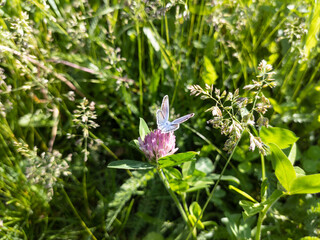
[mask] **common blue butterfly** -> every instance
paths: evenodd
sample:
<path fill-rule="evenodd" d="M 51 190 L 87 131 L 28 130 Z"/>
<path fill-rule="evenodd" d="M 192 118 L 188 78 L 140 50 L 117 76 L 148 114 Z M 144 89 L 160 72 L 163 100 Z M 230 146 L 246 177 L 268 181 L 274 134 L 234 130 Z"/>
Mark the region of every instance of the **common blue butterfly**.
<path fill-rule="evenodd" d="M 163 98 L 161 107 L 162 108 L 157 110 L 156 114 L 158 129 L 159 129 L 164 133 L 172 132 L 178 129 L 180 124 L 186 121 L 195 115 L 193 114 L 195 113 L 191 113 L 176 119 L 171 122 L 169 120 L 169 100 L 168 95 L 165 95 Z"/>

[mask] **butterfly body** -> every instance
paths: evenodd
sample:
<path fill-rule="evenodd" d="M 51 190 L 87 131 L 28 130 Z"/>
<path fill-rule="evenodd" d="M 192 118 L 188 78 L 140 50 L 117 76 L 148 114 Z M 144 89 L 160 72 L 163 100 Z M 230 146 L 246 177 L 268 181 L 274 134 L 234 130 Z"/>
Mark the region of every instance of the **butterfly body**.
<path fill-rule="evenodd" d="M 158 129 L 159 129 L 164 133 L 172 132 L 178 129 L 180 124 L 186 121 L 195 115 L 193 114 L 195 113 L 191 113 L 184 116 L 176 119 L 171 122 L 169 120 L 169 99 L 167 95 L 163 97 L 161 108 L 162 109 L 158 109 L 156 114 Z"/>

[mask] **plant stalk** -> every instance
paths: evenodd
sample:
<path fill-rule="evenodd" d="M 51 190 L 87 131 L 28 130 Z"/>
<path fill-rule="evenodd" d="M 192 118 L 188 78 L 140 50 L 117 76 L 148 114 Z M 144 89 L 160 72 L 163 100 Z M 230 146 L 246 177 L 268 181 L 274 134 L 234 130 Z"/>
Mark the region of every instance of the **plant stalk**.
<path fill-rule="evenodd" d="M 269 202 L 265 207 L 259 214 L 257 225 L 256 232 L 255 240 L 260 240 L 261 238 L 261 230 L 262 224 L 265 218 L 266 214 L 269 209 L 279 198 L 283 196 L 283 194 L 280 195 L 276 198 Z"/>
<path fill-rule="evenodd" d="M 170 195 L 174 201 L 182 217 L 186 223 L 192 231 L 194 237 L 196 238 L 194 231 L 193 233 L 193 228 L 189 221 L 186 213 L 183 208 L 183 207 L 175 194 L 172 190 L 170 186 L 169 182 L 164 173 L 163 170 L 158 168 L 157 170 L 160 177 L 165 187 Z"/>
<path fill-rule="evenodd" d="M 71 201 L 69 197 L 64 188 L 62 188 L 62 191 L 65 196 L 68 203 L 76 216 L 79 220 L 81 224 L 81 225 L 84 229 L 91 237 L 92 239 L 97 240 L 97 239 L 90 230 L 82 219 L 78 212 Z"/>
<path fill-rule="evenodd" d="M 140 92 L 139 100 L 139 104 L 140 108 L 139 108 L 141 116 L 143 112 L 143 83 L 142 60 L 142 46 L 140 33 L 139 24 L 138 20 L 137 19 L 136 26 L 137 37 L 138 49 L 138 54 L 139 72 L 139 94 Z"/>
<path fill-rule="evenodd" d="M 237 141 L 229 157 L 220 174 L 218 179 L 215 184 L 206 202 L 202 209 L 200 214 L 197 219 L 191 231 L 192 233 L 193 231 L 193 230 L 197 224 L 197 223 L 202 216 L 205 210 L 213 196 L 214 192 L 222 177 L 228 165 L 231 160 L 236 148 L 241 140 L 242 135 L 242 133 L 240 137 Z M 188 240 L 190 236 L 190 232 L 187 238 L 187 240 Z"/>
<path fill-rule="evenodd" d="M 264 156 L 265 155 L 261 154 L 261 166 L 262 176 L 262 180 L 263 182 L 266 178 L 265 165 L 265 161 Z"/>

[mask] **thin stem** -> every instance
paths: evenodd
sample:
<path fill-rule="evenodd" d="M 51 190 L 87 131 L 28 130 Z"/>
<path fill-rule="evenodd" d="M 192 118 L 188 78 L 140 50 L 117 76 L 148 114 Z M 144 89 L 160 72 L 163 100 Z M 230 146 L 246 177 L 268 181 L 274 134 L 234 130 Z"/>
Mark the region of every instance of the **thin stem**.
<path fill-rule="evenodd" d="M 264 212 L 260 212 L 259 215 L 258 221 L 257 224 L 256 233 L 255 240 L 260 240 L 261 238 L 261 228 L 263 220 L 265 216 L 266 215 L 262 213 Z"/>
<path fill-rule="evenodd" d="M 179 62 L 179 68 L 177 72 L 175 70 L 175 74 L 176 78 L 175 76 L 176 82 L 175 87 L 173 95 L 171 102 L 172 105 L 174 102 L 178 87 L 180 78 L 180 75 L 178 74 L 176 74 L 180 72 L 181 65 Z"/>
<path fill-rule="evenodd" d="M 139 23 L 137 19 L 136 26 L 137 37 L 138 47 L 138 53 L 139 71 L 139 88 L 140 96 L 139 101 L 140 109 L 140 113 L 142 116 L 143 108 L 143 80 L 142 63 L 142 45 L 140 37 L 140 34 Z"/>
<path fill-rule="evenodd" d="M 88 233 L 92 238 L 92 239 L 97 240 L 97 239 L 93 234 L 90 229 L 86 226 L 85 222 L 84 222 L 74 206 L 71 201 L 68 195 L 64 189 L 63 187 L 62 190 L 62 191 L 65 196 L 68 203 L 76 216 L 79 220 L 82 226 Z"/>
<path fill-rule="evenodd" d="M 167 15 L 165 15 L 165 23 L 166 35 L 166 39 L 168 46 L 170 43 L 169 28 L 168 26 Z"/>
<path fill-rule="evenodd" d="M 180 213 L 186 223 L 188 223 L 188 219 L 186 214 L 183 208 L 174 192 L 171 189 L 168 180 L 165 175 L 162 169 L 158 169 L 158 173 L 167 190 L 174 201 L 176 205 L 177 206 Z"/>
<path fill-rule="evenodd" d="M 192 13 L 191 20 L 189 33 L 188 40 L 188 46 L 190 46 L 192 37 L 193 35 L 193 31 L 194 33 L 193 28 L 195 19 L 195 15 L 193 14 Z"/>
<path fill-rule="evenodd" d="M 281 194 L 275 198 L 268 203 L 265 207 L 264 210 L 259 213 L 259 217 L 258 219 L 256 233 L 255 240 L 260 240 L 261 238 L 261 230 L 262 224 L 266 215 L 267 212 L 270 208 L 278 199 L 284 195 L 285 194 Z"/>
<path fill-rule="evenodd" d="M 87 151 L 88 143 L 88 139 L 87 134 L 85 134 L 84 139 L 85 143 L 84 141 L 85 148 L 84 153 L 83 170 L 83 177 L 82 182 L 83 190 L 84 200 L 84 204 L 88 217 L 90 217 L 90 210 L 88 201 L 87 188 L 86 171 L 86 163 L 88 159 L 88 149 Z M 88 131 L 88 127 L 86 123 L 85 126 L 85 131 Z"/>
<path fill-rule="evenodd" d="M 259 88 L 254 100 L 253 106 L 251 110 L 249 120 L 253 114 L 254 109 L 256 105 L 258 99 L 257 96 L 259 96 L 262 89 L 262 87 L 265 82 L 265 76 L 263 76 L 262 83 L 260 87 L 261 88 Z"/>
<path fill-rule="evenodd" d="M 112 152 L 110 148 L 105 145 L 102 141 L 99 141 L 99 144 L 111 155 L 114 159 L 119 160 L 119 158 Z M 89 135 L 96 140 L 99 140 L 99 138 L 90 131 L 89 130 Z"/>
<path fill-rule="evenodd" d="M 265 167 L 265 161 L 264 156 L 265 155 L 261 154 L 261 166 L 262 176 L 262 180 L 263 182 L 266 178 Z"/>
<path fill-rule="evenodd" d="M 202 32 L 204 17 L 200 16 L 202 15 L 200 13 L 198 16 L 197 22 L 196 31 L 198 34 L 198 41 L 201 42 Z M 194 72 L 196 73 L 198 69 L 199 53 L 199 49 L 196 49 L 196 55 L 195 59 Z M 204 0 L 201 0 L 200 8 L 200 12 L 202 12 L 204 8 Z"/>
<path fill-rule="evenodd" d="M 185 211 L 188 217 L 189 217 L 190 213 L 189 215 L 188 207 L 186 203 L 185 196 L 186 196 L 185 193 L 181 195 L 182 203 Z"/>
<path fill-rule="evenodd" d="M 168 181 L 168 180 L 165 175 L 163 171 L 163 170 L 158 168 L 157 170 L 160 177 L 165 187 L 170 195 L 174 201 L 182 217 L 186 223 L 192 231 L 193 232 L 193 230 L 192 226 L 188 220 L 188 219 L 187 215 L 180 202 L 175 194 L 172 190 Z M 193 236 L 196 237 L 194 233 L 193 234 Z"/>
<path fill-rule="evenodd" d="M 233 149 L 227 161 L 220 174 L 218 179 L 215 184 L 206 202 L 202 209 L 200 214 L 197 219 L 193 227 L 191 232 L 189 234 L 187 238 L 187 240 L 189 239 L 191 233 L 197 224 L 197 223 L 202 216 L 205 210 L 213 196 L 214 192 L 220 181 L 228 165 L 231 160 L 236 148 L 239 143 L 242 136 L 242 132 Z"/>

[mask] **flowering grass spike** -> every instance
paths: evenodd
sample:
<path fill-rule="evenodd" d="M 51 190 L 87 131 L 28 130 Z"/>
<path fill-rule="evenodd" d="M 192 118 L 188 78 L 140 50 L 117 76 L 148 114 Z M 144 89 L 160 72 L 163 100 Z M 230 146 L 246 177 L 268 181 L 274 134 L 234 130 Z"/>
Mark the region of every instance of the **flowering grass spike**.
<path fill-rule="evenodd" d="M 254 151 L 257 146 L 259 152 L 265 155 L 266 151 L 265 146 L 260 138 L 260 137 L 254 135 L 253 131 L 254 127 L 258 129 L 263 126 L 268 127 L 269 119 L 263 116 L 271 106 L 269 99 L 264 96 L 262 89 L 268 87 L 272 88 L 276 86 L 276 82 L 273 78 L 274 73 L 272 70 L 272 66 L 262 59 L 258 67 L 259 73 L 256 80 L 252 80 L 252 84 L 244 86 L 243 89 L 249 92 L 248 97 L 240 97 L 239 93 L 239 89 L 237 89 L 232 93 L 225 90 L 221 93 L 220 89 L 214 89 L 212 85 L 206 84 L 205 89 L 198 85 L 193 85 L 188 87 L 192 95 L 198 96 L 201 95 L 201 100 L 212 99 L 216 104 L 206 110 L 211 112 L 213 117 L 208 121 L 213 127 L 221 130 L 221 134 L 228 136 L 223 149 L 231 153 L 238 143 L 244 131 L 248 131 L 250 138 L 250 145 L 249 150 Z"/>

